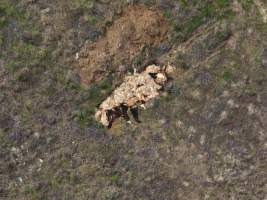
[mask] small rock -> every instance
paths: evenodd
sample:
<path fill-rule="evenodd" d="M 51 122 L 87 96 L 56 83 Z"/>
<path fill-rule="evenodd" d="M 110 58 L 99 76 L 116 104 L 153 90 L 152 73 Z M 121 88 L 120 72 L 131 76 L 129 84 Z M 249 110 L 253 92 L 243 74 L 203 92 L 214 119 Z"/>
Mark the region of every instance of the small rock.
<path fill-rule="evenodd" d="M 12 147 L 11 150 L 12 152 L 17 154 L 17 152 L 18 154 L 20 150 L 18 148 L 14 147 Z"/>
<path fill-rule="evenodd" d="M 212 178 L 208 177 L 206 177 L 206 182 L 211 183 L 213 182 Z"/>
<path fill-rule="evenodd" d="M 78 51 L 75 55 L 75 60 L 78 60 L 79 59 L 79 55 Z"/>
<path fill-rule="evenodd" d="M 229 91 L 223 91 L 223 92 L 222 96 L 225 97 L 229 97 L 230 94 Z"/>
<path fill-rule="evenodd" d="M 194 90 L 191 94 L 194 99 L 196 100 L 200 100 L 201 96 L 201 95 L 200 91 L 196 90 Z"/>
<path fill-rule="evenodd" d="M 189 182 L 185 181 L 182 183 L 185 187 L 188 187 L 190 185 Z"/>
<path fill-rule="evenodd" d="M 205 141 L 205 135 L 201 135 L 200 140 L 200 144 L 203 145 L 204 145 Z"/>
<path fill-rule="evenodd" d="M 33 136 L 37 139 L 41 138 L 40 137 L 40 133 L 38 132 L 34 132 Z"/>
<path fill-rule="evenodd" d="M 167 136 L 164 134 L 163 133 L 162 138 L 165 142 L 167 140 Z"/>
<path fill-rule="evenodd" d="M 163 125 L 164 124 L 168 121 L 165 119 L 161 119 L 160 118 L 159 123 Z"/>
<path fill-rule="evenodd" d="M 176 126 L 180 128 L 182 127 L 184 123 L 182 121 L 178 120 L 176 123 Z"/>
<path fill-rule="evenodd" d="M 220 123 L 222 121 L 226 119 L 228 115 L 227 111 L 223 111 L 220 116 L 220 118 L 218 122 Z"/>
<path fill-rule="evenodd" d="M 234 100 L 230 99 L 227 101 L 227 104 L 231 107 L 229 108 L 234 108 L 235 105 Z"/>
<path fill-rule="evenodd" d="M 196 129 L 192 126 L 190 126 L 188 130 L 190 133 L 196 133 Z"/>
<path fill-rule="evenodd" d="M 227 133 L 232 136 L 236 134 L 237 133 L 232 130 L 231 130 Z"/>
<path fill-rule="evenodd" d="M 214 174 L 214 180 L 218 182 L 223 182 L 224 181 L 224 177 L 220 174 L 216 174 L 215 176 Z"/>
<path fill-rule="evenodd" d="M 194 114 L 195 111 L 192 109 L 191 109 L 187 112 L 191 115 Z"/>
<path fill-rule="evenodd" d="M 42 10 L 41 9 L 41 14 L 45 14 L 49 13 L 51 9 L 50 8 L 46 8 Z"/>
<path fill-rule="evenodd" d="M 248 34 L 252 34 L 253 32 L 253 28 L 249 27 L 251 28 L 248 28 L 247 32 L 248 30 Z"/>
<path fill-rule="evenodd" d="M 150 182 L 152 179 L 153 178 L 149 176 L 145 178 L 144 181 L 146 182 Z"/>
<path fill-rule="evenodd" d="M 250 103 L 247 108 L 248 110 L 248 114 L 251 115 L 255 114 L 256 113 L 256 109 L 254 104 Z"/>

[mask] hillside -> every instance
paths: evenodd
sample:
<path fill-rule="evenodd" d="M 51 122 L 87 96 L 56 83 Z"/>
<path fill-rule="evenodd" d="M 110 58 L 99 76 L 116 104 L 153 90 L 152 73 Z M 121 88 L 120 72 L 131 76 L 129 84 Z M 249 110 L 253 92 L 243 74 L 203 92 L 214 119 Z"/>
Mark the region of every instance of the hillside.
<path fill-rule="evenodd" d="M 267 0 L 89 0 L 0 0 L 0 199 L 6 200 L 57 199 L 126 200 L 262 200 L 267 198 L 267 19 Z M 100 103 L 105 99 L 123 82 L 126 75 L 142 71 L 150 64 L 164 65 L 169 64 L 176 67 L 175 76 L 159 97 L 150 102 L 146 110 L 140 110 L 139 115 L 142 123 L 128 123 L 122 119 L 117 120 L 111 129 L 107 129 L 94 119 L 95 112 Z"/>

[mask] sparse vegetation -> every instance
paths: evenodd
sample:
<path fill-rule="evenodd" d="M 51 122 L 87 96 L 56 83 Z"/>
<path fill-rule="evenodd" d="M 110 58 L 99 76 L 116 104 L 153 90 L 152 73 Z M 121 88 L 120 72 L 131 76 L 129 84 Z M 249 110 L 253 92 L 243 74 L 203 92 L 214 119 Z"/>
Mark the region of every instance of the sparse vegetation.
<path fill-rule="evenodd" d="M 249 12 L 250 11 L 252 6 L 253 6 L 254 2 L 253 4 L 253 0 L 239 0 L 239 1 L 244 9 Z"/>
<path fill-rule="evenodd" d="M 111 176 L 111 180 L 114 184 L 118 184 L 120 178 L 119 175 L 116 174 Z"/>
<path fill-rule="evenodd" d="M 77 7 L 75 8 L 86 9 L 92 9 L 94 7 L 95 1 L 96 0 L 76 0 L 74 1 L 73 1 L 75 6 Z"/>
<path fill-rule="evenodd" d="M 176 198 L 183 200 L 194 199 L 264 199 L 266 195 L 264 185 L 266 181 L 264 164 L 264 147 L 266 127 L 266 85 L 267 69 L 262 63 L 265 57 L 267 27 L 252 0 L 238 0 L 235 6 L 231 0 L 168 0 L 164 1 L 78 0 L 31 1 L 27 0 L 0 0 L 0 192 L 0 199 L 10 200 L 17 199 L 85 199 L 108 200 L 165 199 L 172 200 Z M 131 42 L 119 44 L 121 38 L 116 36 L 122 34 L 127 30 L 132 34 L 131 24 L 127 27 L 118 26 L 114 43 L 118 49 L 115 54 L 108 54 L 109 59 L 101 64 L 110 69 L 99 82 L 83 87 L 70 71 L 76 74 L 76 63 L 85 55 L 76 53 L 85 45 L 100 41 L 99 46 L 103 45 L 103 39 L 116 20 L 120 19 L 123 7 L 144 4 L 151 10 L 158 9 L 172 28 L 167 36 L 159 39 L 159 45 L 140 45 L 137 52 L 129 62 L 121 45 L 136 46 L 138 42 L 138 31 L 131 35 Z M 94 120 L 95 109 L 121 82 L 125 75 L 136 67 L 140 69 L 150 62 L 165 63 L 169 62 L 177 67 L 179 72 L 165 90 L 160 98 L 148 103 L 147 109 L 139 111 L 141 123 L 128 124 L 122 120 L 115 123 L 111 130 L 107 130 Z M 115 47 L 111 45 L 97 52 L 96 56 Z M 158 33 L 149 28 L 148 32 L 152 35 Z"/>
<path fill-rule="evenodd" d="M 34 46 L 34 45 L 24 43 L 19 41 L 20 42 L 15 42 L 11 47 L 8 54 L 11 58 L 7 65 L 8 69 L 13 72 L 21 68 L 26 67 L 30 68 L 34 70 L 34 68 L 43 68 L 47 66 L 48 51 L 46 49 Z"/>
<path fill-rule="evenodd" d="M 233 77 L 232 73 L 229 71 L 225 71 L 223 74 L 223 79 L 227 82 L 231 81 Z"/>
<path fill-rule="evenodd" d="M 4 28 L 3 27 L 7 26 L 10 19 L 10 18 L 14 17 L 18 17 L 19 15 L 19 14 L 16 9 L 15 9 L 13 4 L 11 4 L 8 0 L 4 0 L 0 2 L 0 28 Z"/>
<path fill-rule="evenodd" d="M 173 34 L 171 42 L 173 43 L 181 41 L 185 41 L 188 37 L 190 37 L 195 30 L 199 27 L 204 24 L 206 24 L 215 19 L 220 20 L 226 19 L 226 18 L 230 20 L 234 18 L 234 13 L 231 8 L 230 5 L 230 1 L 226 0 L 218 0 L 211 2 L 207 1 L 196 3 L 198 2 L 192 1 L 193 2 L 187 1 L 181 1 L 181 3 L 184 9 L 188 10 L 188 12 L 190 12 L 190 8 L 193 4 L 197 9 L 197 11 L 193 12 L 191 17 L 186 18 L 185 22 L 183 22 L 177 21 L 169 9 L 164 12 L 165 16 L 173 26 L 174 33 Z"/>

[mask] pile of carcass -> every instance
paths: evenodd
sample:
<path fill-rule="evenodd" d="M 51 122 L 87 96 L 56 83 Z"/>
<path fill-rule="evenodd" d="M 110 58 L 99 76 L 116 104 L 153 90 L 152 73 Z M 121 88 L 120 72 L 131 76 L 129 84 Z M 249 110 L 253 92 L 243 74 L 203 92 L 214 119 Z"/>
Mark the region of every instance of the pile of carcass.
<path fill-rule="evenodd" d="M 162 67 L 154 65 L 149 65 L 143 72 L 139 73 L 135 73 L 132 75 L 126 76 L 122 84 L 117 88 L 113 92 L 108 98 L 101 103 L 98 109 L 95 114 L 96 120 L 101 123 L 106 127 L 111 128 L 113 122 L 120 117 L 122 117 L 130 123 L 130 119 L 127 113 L 129 108 L 131 112 L 135 121 L 140 122 L 138 118 L 138 106 L 143 107 L 145 103 L 156 97 L 160 95 L 160 91 L 162 90 L 164 86 L 170 78 L 173 73 L 175 69 L 173 66 L 167 65 Z"/>

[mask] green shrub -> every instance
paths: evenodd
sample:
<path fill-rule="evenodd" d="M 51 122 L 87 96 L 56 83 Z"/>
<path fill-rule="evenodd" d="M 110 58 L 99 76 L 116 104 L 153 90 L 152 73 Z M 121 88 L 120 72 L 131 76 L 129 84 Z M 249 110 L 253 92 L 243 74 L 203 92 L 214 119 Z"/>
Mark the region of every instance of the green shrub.
<path fill-rule="evenodd" d="M 230 0 L 217 0 L 216 3 L 218 6 L 218 7 L 223 8 L 227 6 L 229 6 L 230 2 Z"/>
<path fill-rule="evenodd" d="M 46 65 L 45 61 L 47 60 L 48 56 L 48 50 L 44 48 L 39 47 L 19 41 L 15 41 L 9 50 L 9 54 L 10 58 L 8 63 L 7 66 L 10 71 L 13 72 L 17 71 L 17 70 L 22 68 L 27 67 L 30 69 L 38 67 L 44 67 Z"/>
<path fill-rule="evenodd" d="M 254 0 L 239 0 L 239 1 L 244 9 L 247 11 L 251 11 L 250 10 L 254 2 L 252 1 Z"/>
<path fill-rule="evenodd" d="M 229 71 L 225 71 L 223 74 L 223 79 L 227 82 L 231 81 L 233 78 L 233 74 Z"/>
<path fill-rule="evenodd" d="M 120 178 L 119 175 L 116 174 L 111 176 L 111 181 L 116 184 L 118 184 Z"/>
<path fill-rule="evenodd" d="M 0 28 L 2 28 L 8 24 L 8 22 L 9 18 L 15 16 L 17 12 L 16 11 L 12 5 L 7 1 L 3 0 L 5 1 L 0 2 Z"/>
<path fill-rule="evenodd" d="M 95 1 L 96 0 L 75 0 L 74 2 L 75 8 L 90 9 L 92 9 L 94 5 Z"/>

